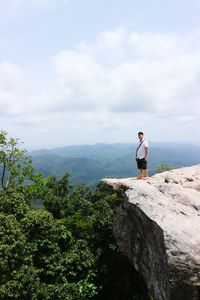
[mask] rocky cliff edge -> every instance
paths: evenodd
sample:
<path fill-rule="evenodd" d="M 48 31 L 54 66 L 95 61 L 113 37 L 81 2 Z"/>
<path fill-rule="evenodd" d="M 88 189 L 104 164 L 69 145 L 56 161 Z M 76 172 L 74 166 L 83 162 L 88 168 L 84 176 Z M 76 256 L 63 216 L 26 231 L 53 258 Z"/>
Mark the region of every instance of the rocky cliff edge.
<path fill-rule="evenodd" d="M 121 203 L 115 210 L 113 226 L 113 232 L 120 248 L 129 258 L 135 268 L 142 276 L 152 297 L 157 300 L 200 300 L 200 165 L 189 167 L 169 171 L 154 175 L 145 181 L 134 178 L 116 179 L 103 179 L 102 181 L 107 185 L 111 186 L 117 191 L 121 198 Z"/>

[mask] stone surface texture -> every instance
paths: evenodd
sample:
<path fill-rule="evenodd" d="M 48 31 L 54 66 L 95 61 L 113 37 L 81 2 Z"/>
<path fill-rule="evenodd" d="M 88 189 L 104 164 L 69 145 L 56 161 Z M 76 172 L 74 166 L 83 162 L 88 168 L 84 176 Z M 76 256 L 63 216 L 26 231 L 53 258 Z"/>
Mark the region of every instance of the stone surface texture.
<path fill-rule="evenodd" d="M 180 168 L 154 175 L 147 180 L 137 180 L 136 178 L 114 179 L 104 179 L 103 182 L 112 187 L 117 191 L 120 198 L 120 204 L 116 207 L 114 215 L 113 229 L 114 235 L 120 248 L 129 258 L 135 268 L 142 276 L 152 297 L 157 300 L 167 299 L 176 300 L 200 300 L 200 165 L 190 167 Z"/>

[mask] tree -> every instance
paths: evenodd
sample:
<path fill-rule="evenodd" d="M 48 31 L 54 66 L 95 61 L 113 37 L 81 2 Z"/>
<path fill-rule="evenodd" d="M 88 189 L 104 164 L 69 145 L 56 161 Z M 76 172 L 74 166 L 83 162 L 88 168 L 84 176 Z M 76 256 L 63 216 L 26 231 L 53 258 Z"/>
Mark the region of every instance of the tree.
<path fill-rule="evenodd" d="M 18 147 L 20 143 L 19 139 L 8 138 L 7 136 L 7 132 L 3 131 L 0 131 L 0 160 L 1 172 L 0 177 L 1 181 L 1 185 L 4 190 L 9 189 L 9 188 L 23 184 L 25 180 L 29 178 L 33 171 L 33 169 L 31 165 L 31 159 L 25 155 L 26 151 L 27 150 L 22 150 Z"/>
<path fill-rule="evenodd" d="M 2 186 L 0 193 L 0 266 L 1 270 L 0 279 L 0 299 L 5 300 L 21 299 L 46 300 L 56 299 L 67 300 L 99 300 L 103 299 L 128 300 L 133 299 L 137 300 L 148 299 L 147 294 L 141 281 L 137 279 L 137 275 L 128 260 L 119 250 L 112 234 L 113 206 L 116 196 L 112 189 L 100 184 L 95 192 L 85 185 L 70 186 L 68 172 L 60 178 L 52 176 L 46 178 L 41 174 L 35 174 L 30 159 L 26 157 L 25 151 L 18 148 L 19 141 L 14 139 L 7 140 L 7 133 L 0 131 L 0 160 L 2 168 L 1 178 Z M 39 199 L 42 204 L 38 207 L 32 205 L 35 199 Z"/>
<path fill-rule="evenodd" d="M 174 169 L 175 168 L 165 163 L 162 163 L 156 166 L 156 171 L 159 173 L 167 171 Z"/>

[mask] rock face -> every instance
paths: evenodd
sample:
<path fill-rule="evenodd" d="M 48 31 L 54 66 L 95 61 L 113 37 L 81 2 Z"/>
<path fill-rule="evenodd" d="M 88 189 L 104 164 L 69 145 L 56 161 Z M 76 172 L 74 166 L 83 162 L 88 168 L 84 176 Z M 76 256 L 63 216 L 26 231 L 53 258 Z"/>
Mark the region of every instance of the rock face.
<path fill-rule="evenodd" d="M 104 183 L 113 187 L 121 197 L 122 202 L 115 210 L 113 229 L 114 235 L 120 248 L 129 258 L 136 270 L 142 275 L 151 295 L 157 300 L 200 300 L 200 165 L 173 170 L 157 174 L 145 181 L 134 178 L 120 179 L 103 179 Z"/>

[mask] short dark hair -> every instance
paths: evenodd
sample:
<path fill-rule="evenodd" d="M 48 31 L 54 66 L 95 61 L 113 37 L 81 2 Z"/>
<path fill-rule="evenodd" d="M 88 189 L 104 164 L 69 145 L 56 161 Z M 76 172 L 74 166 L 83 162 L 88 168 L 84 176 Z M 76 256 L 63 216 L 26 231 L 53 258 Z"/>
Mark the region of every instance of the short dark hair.
<path fill-rule="evenodd" d="M 138 132 L 138 135 L 144 135 L 144 133 L 142 132 Z"/>

